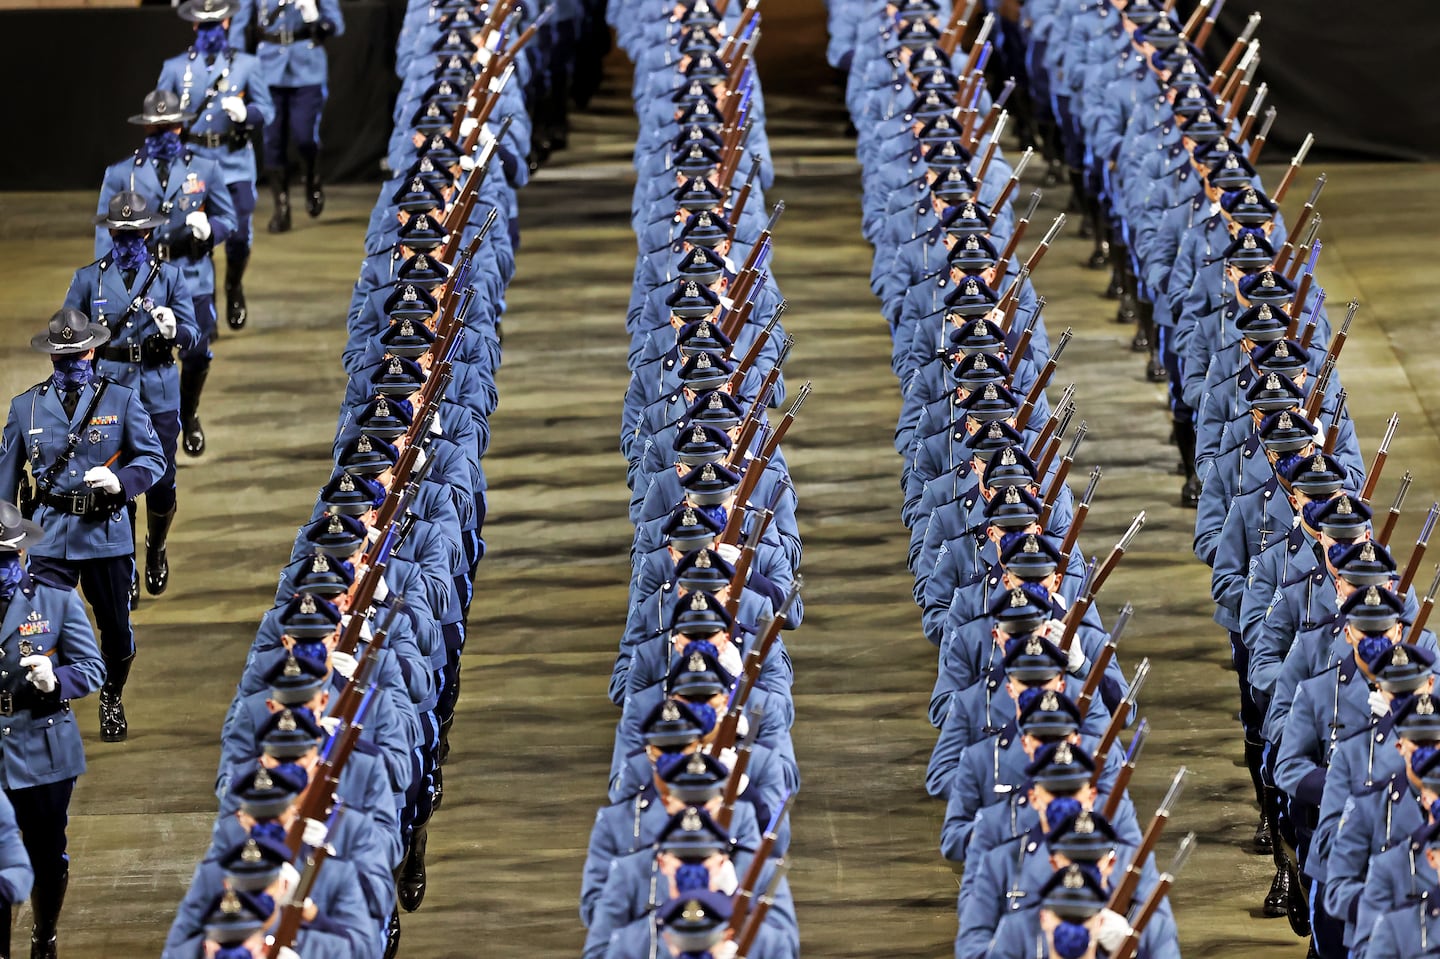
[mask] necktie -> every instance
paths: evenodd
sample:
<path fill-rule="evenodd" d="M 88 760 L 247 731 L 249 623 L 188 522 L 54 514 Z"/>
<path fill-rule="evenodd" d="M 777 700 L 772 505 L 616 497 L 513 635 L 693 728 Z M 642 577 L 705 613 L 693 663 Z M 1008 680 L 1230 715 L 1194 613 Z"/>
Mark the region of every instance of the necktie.
<path fill-rule="evenodd" d="M 80 390 L 78 389 L 64 391 L 61 398 L 62 405 L 68 418 L 73 418 L 74 413 L 78 403 Z"/>
<path fill-rule="evenodd" d="M 122 269 L 122 275 L 127 289 L 133 285 L 137 272 L 135 269 Z"/>
<path fill-rule="evenodd" d="M 170 171 L 170 160 L 163 158 L 158 158 L 156 162 L 158 179 L 162 189 L 167 185 Z"/>

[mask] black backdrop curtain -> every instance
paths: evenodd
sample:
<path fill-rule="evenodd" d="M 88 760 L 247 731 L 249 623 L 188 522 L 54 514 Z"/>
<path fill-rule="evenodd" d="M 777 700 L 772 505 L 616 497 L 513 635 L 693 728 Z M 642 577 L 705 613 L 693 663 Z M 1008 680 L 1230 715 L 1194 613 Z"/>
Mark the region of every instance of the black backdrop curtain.
<path fill-rule="evenodd" d="M 1440 112 L 1435 101 L 1440 88 L 1435 72 L 1440 62 L 1440 4 L 1433 0 L 1388 0 L 1383 4 L 1358 0 L 1226 0 L 1206 50 L 1217 65 L 1253 12 L 1263 16 L 1256 35 L 1261 47 L 1261 63 L 1255 80 L 1269 83 L 1268 103 L 1278 108 L 1266 155 L 1267 162 L 1284 162 L 1310 131 L 1317 139 L 1311 158 L 1366 160 L 1440 160 Z M 1184 16 L 1196 7 L 1196 0 L 1181 0 L 1177 7 Z"/>
<path fill-rule="evenodd" d="M 157 79 L 162 61 L 188 47 L 194 30 L 168 7 L 0 11 L 0 35 L 6 38 L 5 56 L 0 58 L 0 90 L 5 90 L 11 142 L 0 153 L 0 182 L 6 190 L 98 189 L 105 167 L 139 146 L 141 131 L 127 123 Z M 329 97 L 322 125 L 323 164 L 330 180 L 375 180 L 391 127 L 390 113 L 399 83 L 394 73 L 394 56 L 404 3 L 381 0 L 346 1 L 342 6 L 346 22 L 346 34 L 329 42 L 330 76 Z"/>

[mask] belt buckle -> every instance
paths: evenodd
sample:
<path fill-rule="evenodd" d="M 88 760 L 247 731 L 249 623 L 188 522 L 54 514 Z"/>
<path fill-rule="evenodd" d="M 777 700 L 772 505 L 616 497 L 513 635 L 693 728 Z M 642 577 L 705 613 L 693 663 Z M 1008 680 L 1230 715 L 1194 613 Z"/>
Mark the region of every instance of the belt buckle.
<path fill-rule="evenodd" d="M 0 691 L 0 715 L 11 716 L 14 714 L 14 697 L 12 691 Z"/>
<path fill-rule="evenodd" d="M 129 355 L 129 363 L 140 363 L 143 357 L 141 345 L 131 343 L 126 345 Z"/>

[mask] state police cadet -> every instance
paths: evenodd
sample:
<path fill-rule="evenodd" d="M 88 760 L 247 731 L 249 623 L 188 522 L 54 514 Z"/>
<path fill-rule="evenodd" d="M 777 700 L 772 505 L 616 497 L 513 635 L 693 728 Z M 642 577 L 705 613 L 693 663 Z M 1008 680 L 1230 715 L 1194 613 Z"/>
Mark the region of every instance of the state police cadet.
<path fill-rule="evenodd" d="M 1166 100 L 1153 44 L 1130 32 L 1162 23 L 1161 11 L 1143 0 L 1126 4 L 1028 3 L 1017 17 L 1002 10 L 982 18 L 976 2 L 846 0 L 830 4 L 830 63 L 843 72 L 863 184 L 863 234 L 875 248 L 871 281 L 893 339 L 892 362 L 902 396 L 895 446 L 902 459 L 903 520 L 911 532 L 909 557 L 924 634 L 940 651 L 928 715 L 940 732 L 925 779 L 928 792 L 948 802 L 940 846 L 946 858 L 964 866 L 956 956 L 1080 956 L 1098 948 L 1103 955 L 1179 955 L 1166 895 L 1172 875 L 1158 873 L 1152 855 L 1184 773 L 1148 827 L 1137 821 L 1126 788 L 1146 734 L 1143 721 L 1126 747 L 1118 736 L 1136 717 L 1136 701 L 1148 662 L 1127 682 L 1115 648 L 1129 608 L 1106 630 L 1095 598 L 1143 522 L 1143 513 L 1103 562 L 1087 565 L 1078 540 L 1102 472 L 1096 467 L 1083 496 L 1072 496 L 1066 480 L 1089 427 L 1075 421 L 1074 387 L 1053 403 L 1046 393 L 1072 333 L 1051 339 L 1033 282 L 1045 253 L 1065 224 L 1058 216 L 1028 256 L 1019 251 L 1041 199 L 1037 190 L 1019 211 L 1012 205 L 1036 150 L 1044 156 L 1050 185 L 1069 167 L 1087 233 L 1096 239 L 1095 267 L 1111 266 L 1119 320 L 1135 324 L 1134 349 L 1159 356 L 1150 296 L 1138 277 L 1122 209 L 1145 181 L 1121 167 Z M 1061 83 L 1046 51 L 1058 44 L 1087 60 Z M 1010 161 L 999 143 L 1012 120 L 1025 152 Z M 1178 39 L 1179 27 L 1165 19 L 1157 34 Z M 1082 17 L 1074 35 L 1058 24 Z"/>
<path fill-rule="evenodd" d="M 783 204 L 768 207 L 763 190 L 774 179 L 752 49 L 759 35 L 757 5 L 691 0 L 661 9 L 627 1 L 609 6 L 607 16 L 635 64 L 635 109 L 640 121 L 632 215 L 638 246 L 633 291 L 625 323 L 630 371 L 619 436 L 632 493 L 628 512 L 635 525 L 627 620 L 610 682 L 610 697 L 620 707 L 606 807 L 597 812 L 581 886 L 580 916 L 588 931 L 583 955 L 613 959 L 683 955 L 699 957 L 799 955 L 799 934 L 785 874 L 790 809 L 801 782 L 791 739 L 793 667 L 780 634 L 803 620 L 796 573 L 802 558 L 794 489 L 780 445 L 810 388 L 787 395 L 782 368 L 792 344 L 780 321 L 785 303 L 769 267 Z"/>
<path fill-rule="evenodd" d="M 1338 361 L 1359 305 L 1351 301 L 1341 322 L 1332 323 L 1318 272 L 1321 176 L 1289 224 L 1279 210 L 1314 141 L 1305 138 L 1278 184 L 1267 189 L 1256 170 L 1274 115 L 1263 83 L 1251 89 L 1260 57 L 1255 13 L 1218 65 L 1201 53 L 1220 4 L 1202 4 L 1183 26 L 1151 1 L 1080 3 L 1029 3 L 1016 26 L 1026 45 L 1031 87 L 1049 91 L 1039 106 L 1053 117 L 1078 201 L 1096 241 L 1095 267 L 1111 264 L 1122 319 L 1138 322 L 1135 346 L 1148 352 L 1147 378 L 1166 382 L 1182 469 L 1181 505 L 1197 508 L 1194 549 L 1211 568 L 1217 623 L 1227 631 L 1239 683 L 1243 752 L 1261 814 L 1253 845 L 1277 866 L 1262 909 L 1310 939 L 1311 954 L 1329 959 L 1365 954 L 1373 940 L 1389 955 L 1404 943 L 1425 942 L 1431 916 L 1407 903 L 1428 898 L 1435 885 L 1425 866 L 1428 754 L 1414 761 L 1427 713 L 1435 637 L 1425 628 L 1436 587 L 1419 596 L 1415 587 L 1437 511 L 1433 509 L 1408 560 L 1391 554 L 1391 538 L 1412 478 L 1407 472 L 1384 519 L 1373 501 L 1399 418 L 1394 416 L 1368 464 L 1347 409 Z M 1373 817 L 1387 800 L 1400 819 Z M 1400 716 L 1419 739 L 1405 739 Z"/>
<path fill-rule="evenodd" d="M 220 805 L 214 840 L 172 925 L 166 956 L 263 954 L 277 956 L 393 956 L 400 946 L 400 913 L 420 908 L 427 892 L 427 832 L 444 797 L 442 766 L 449 752 L 474 576 L 484 552 L 485 480 L 481 461 L 488 446 L 505 290 L 514 268 L 516 190 L 528 179 L 530 151 L 527 87 L 510 79 L 549 65 L 542 23 L 511 2 L 476 10 L 461 1 L 410 3 L 396 55 L 402 86 L 389 158 L 394 177 L 382 186 L 366 238 L 341 364 L 350 377 L 333 443 L 334 464 L 280 574 L 273 608 L 263 614 L 226 720 L 215 786 Z M 338 32 L 339 14 L 322 4 L 257 8 L 259 25 L 315 39 Z M 200 13 L 240 36 L 246 25 L 225 5 L 206 0 Z M 308 107 L 307 74 L 289 97 L 291 132 Z M 316 215 L 323 201 L 317 170 L 307 162 L 307 206 Z M 313 141 L 299 136 L 302 160 L 311 161 Z M 255 71 L 255 99 L 269 93 Z M 531 98 L 551 94 L 542 84 L 528 89 Z M 262 61 L 275 39 L 261 35 Z M 268 81 L 284 91 L 286 75 Z"/>

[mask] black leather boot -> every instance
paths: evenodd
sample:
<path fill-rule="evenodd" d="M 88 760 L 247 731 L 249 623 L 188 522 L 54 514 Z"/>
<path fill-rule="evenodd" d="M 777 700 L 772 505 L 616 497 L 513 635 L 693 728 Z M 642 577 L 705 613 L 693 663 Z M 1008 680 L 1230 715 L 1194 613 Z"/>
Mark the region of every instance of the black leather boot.
<path fill-rule="evenodd" d="M 151 511 L 147 513 L 147 527 L 145 563 L 145 590 L 151 595 L 161 595 L 168 586 L 169 568 L 166 543 L 176 509 L 172 507 L 170 511 L 162 514 Z"/>
<path fill-rule="evenodd" d="M 247 249 L 243 254 L 228 256 L 224 289 L 226 296 L 226 320 L 231 329 L 238 330 L 244 327 L 248 319 L 248 311 L 243 286 L 243 278 L 251 252 Z"/>
<path fill-rule="evenodd" d="M 197 457 L 203 454 L 206 448 L 206 438 L 198 413 L 200 398 L 208 375 L 209 363 L 207 358 L 202 365 L 198 362 L 183 362 L 181 367 L 180 384 L 180 413 L 182 428 L 182 447 L 187 455 Z"/>
<path fill-rule="evenodd" d="M 102 742 L 124 742 L 128 736 L 128 723 L 122 700 L 122 696 L 134 659 L 134 654 L 124 660 L 106 660 L 107 677 L 99 693 L 99 717 Z"/>
<path fill-rule="evenodd" d="M 288 188 L 288 170 L 284 167 L 267 169 L 266 177 L 271 188 L 274 206 L 274 210 L 267 227 L 268 233 L 275 234 L 287 232 L 291 229 L 292 219 Z"/>
<path fill-rule="evenodd" d="M 304 165 L 305 187 L 305 206 L 307 214 L 312 218 L 318 218 L 325 208 L 325 197 L 323 187 L 318 169 L 318 151 L 311 149 L 302 150 L 302 157 Z"/>
<path fill-rule="evenodd" d="M 1176 444 L 1179 450 L 1182 466 L 1186 479 L 1181 491 L 1180 502 L 1181 508 L 1194 509 L 1198 507 L 1202 485 L 1196 473 L 1196 436 L 1193 423 L 1185 423 L 1175 422 Z"/>
<path fill-rule="evenodd" d="M 31 939 L 30 959 L 56 959 L 58 920 L 61 913 L 68 885 L 68 868 L 52 882 L 36 882 L 32 890 L 31 903 L 34 916 Z"/>
<path fill-rule="evenodd" d="M 413 830 L 406 856 L 402 864 L 397 883 L 398 901 L 401 907 L 407 912 L 415 912 L 423 902 L 427 887 L 427 873 L 425 860 L 427 840 L 427 828 L 420 825 Z"/>
<path fill-rule="evenodd" d="M 401 938 L 401 931 L 398 914 L 398 909 L 392 913 L 386 932 L 386 948 L 384 954 L 384 959 L 393 959 L 398 954 Z"/>
<path fill-rule="evenodd" d="M 1288 916 L 1289 912 L 1290 888 L 1290 875 L 1288 870 L 1284 868 L 1277 868 L 1271 886 L 1264 899 L 1262 913 L 1267 918 L 1278 918 Z"/>

